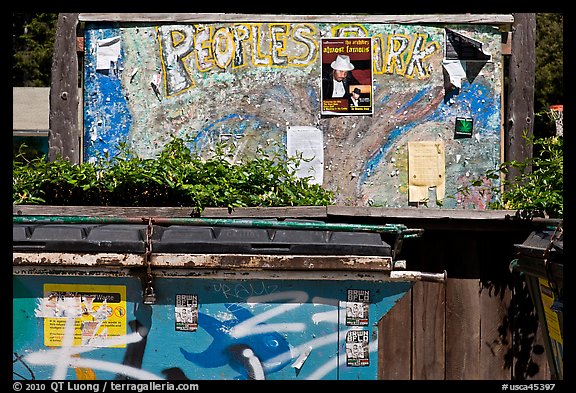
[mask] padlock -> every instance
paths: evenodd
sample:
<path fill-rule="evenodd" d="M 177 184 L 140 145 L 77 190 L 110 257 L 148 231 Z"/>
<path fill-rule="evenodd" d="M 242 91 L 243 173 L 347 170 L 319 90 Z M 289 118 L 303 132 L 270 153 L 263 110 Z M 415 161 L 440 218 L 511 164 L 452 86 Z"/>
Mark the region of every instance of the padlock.
<path fill-rule="evenodd" d="M 153 287 L 152 286 L 148 286 L 145 290 L 143 298 L 143 303 L 147 305 L 151 305 L 155 304 L 156 300 L 156 295 Z"/>

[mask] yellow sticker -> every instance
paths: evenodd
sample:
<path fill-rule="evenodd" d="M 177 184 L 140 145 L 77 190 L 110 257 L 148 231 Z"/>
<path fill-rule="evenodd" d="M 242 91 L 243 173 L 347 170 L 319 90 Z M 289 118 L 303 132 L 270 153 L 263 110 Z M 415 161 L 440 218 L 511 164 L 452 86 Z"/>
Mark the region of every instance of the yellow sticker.
<path fill-rule="evenodd" d="M 51 347 L 64 346 L 112 347 L 122 348 L 126 346 L 123 339 L 126 334 L 126 286 L 102 285 L 65 284 L 44 284 L 44 297 L 39 300 L 35 313 L 37 317 L 44 318 L 44 345 Z"/>

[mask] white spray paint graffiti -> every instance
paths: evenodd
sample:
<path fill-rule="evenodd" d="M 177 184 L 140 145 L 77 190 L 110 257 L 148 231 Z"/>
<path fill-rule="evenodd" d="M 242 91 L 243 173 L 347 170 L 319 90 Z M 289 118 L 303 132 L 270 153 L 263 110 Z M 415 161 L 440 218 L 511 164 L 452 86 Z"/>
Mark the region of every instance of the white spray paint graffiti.
<path fill-rule="evenodd" d="M 74 328 L 75 320 L 71 318 L 66 321 L 64 333 L 62 349 L 43 350 L 32 353 L 24 357 L 25 361 L 32 365 L 53 366 L 55 367 L 52 377 L 55 380 L 62 380 L 66 379 L 67 370 L 71 367 L 76 368 L 89 368 L 124 375 L 135 379 L 146 380 L 160 380 L 164 379 L 150 372 L 136 368 L 111 362 L 75 357 L 75 355 L 92 351 L 99 348 L 85 347 L 76 347 L 72 346 L 74 335 Z M 107 347 L 112 347 L 124 344 L 136 343 L 143 339 L 141 335 L 136 332 L 123 336 L 113 337 L 106 340 Z"/>
<path fill-rule="evenodd" d="M 308 299 L 308 295 L 304 292 L 300 291 L 292 291 L 290 292 L 282 292 L 270 295 L 260 296 L 255 299 L 251 298 L 247 303 L 258 303 L 279 300 L 292 300 L 293 302 L 276 307 L 268 311 L 259 314 L 247 320 L 240 323 L 230 330 L 230 335 L 235 338 L 238 338 L 255 334 L 260 334 L 268 332 L 290 332 L 303 331 L 307 325 L 300 323 L 266 324 L 258 325 L 278 315 L 282 315 L 287 311 L 299 307 Z"/>
<path fill-rule="evenodd" d="M 308 298 L 307 293 L 300 291 L 290 291 L 261 296 L 252 297 L 247 300 L 247 304 L 266 303 L 272 301 L 285 299 L 294 301 L 294 304 L 280 306 L 245 321 L 233 328 L 230 334 L 237 337 L 261 332 L 254 325 L 264 322 L 273 317 L 300 306 L 305 303 Z M 307 350 L 311 352 L 323 346 L 331 345 L 338 342 L 340 336 L 346 336 L 347 332 L 355 329 L 349 329 L 343 332 L 338 332 L 305 342 L 294 348 L 289 352 L 285 352 L 269 360 L 262 365 L 267 369 L 269 365 L 286 362 L 298 356 Z M 321 379 L 338 366 L 342 365 L 346 365 L 346 352 L 338 357 L 337 363 L 332 358 L 310 375 L 307 379 L 312 380 Z M 312 314 L 312 320 L 316 325 L 320 322 L 327 322 L 336 323 L 345 321 L 345 313 L 340 312 L 343 308 L 338 305 L 338 309 L 331 311 Z M 301 325 L 300 331 L 304 331 L 306 324 L 271 324 L 263 331 L 271 331 L 271 327 L 278 332 L 295 331 L 296 325 Z M 370 343 L 368 348 L 370 353 L 376 352 L 378 347 L 377 340 Z M 329 299 L 329 303 L 339 304 L 337 300 Z M 289 325 L 289 329 L 286 329 L 286 325 Z"/>
<path fill-rule="evenodd" d="M 136 379 L 161 380 L 162 378 L 148 371 L 112 362 L 82 358 L 77 355 L 98 349 L 84 345 L 74 346 L 75 317 L 66 317 L 61 348 L 34 352 L 22 358 L 31 365 L 54 366 L 52 379 L 59 380 L 66 379 L 69 368 L 87 368 L 121 374 Z M 286 291 L 247 297 L 235 304 L 252 306 L 285 300 L 285 302 L 245 320 L 232 328 L 228 333 L 233 339 L 270 332 L 284 333 L 289 332 L 305 332 L 307 323 L 265 323 L 277 317 L 306 304 L 309 298 L 305 291 Z M 256 379 L 265 379 L 264 370 L 276 364 L 289 362 L 307 351 L 313 354 L 315 350 L 338 343 L 339 338 L 347 332 L 336 332 L 301 343 L 297 346 L 272 358 L 261 364 L 254 352 L 246 353 L 245 357 L 250 360 Z M 343 308 L 337 299 L 314 298 L 314 305 L 328 304 L 337 307 L 333 310 L 315 313 L 311 315 L 312 322 L 317 325 L 324 322 L 332 324 L 343 322 L 345 313 L 340 312 Z M 331 356 L 306 379 L 321 379 L 337 367 L 346 364 L 346 354 L 342 354 L 336 360 Z M 100 348 L 110 348 L 118 345 L 136 343 L 142 340 L 142 336 L 135 332 L 124 336 L 108 337 L 101 342 Z M 41 301 L 36 312 L 37 316 L 53 316 L 53 310 Z M 240 299 L 237 295 L 263 291 L 261 287 L 256 292 L 253 287 L 250 290 L 235 288 L 233 297 Z M 369 352 L 377 352 L 377 342 L 370 342 Z M 230 295 L 230 288 L 219 288 Z"/>

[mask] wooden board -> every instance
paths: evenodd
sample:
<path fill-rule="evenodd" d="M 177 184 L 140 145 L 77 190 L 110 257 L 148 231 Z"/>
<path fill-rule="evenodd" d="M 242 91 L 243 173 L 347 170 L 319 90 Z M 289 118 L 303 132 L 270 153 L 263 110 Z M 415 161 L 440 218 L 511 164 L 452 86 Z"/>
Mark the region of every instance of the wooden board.
<path fill-rule="evenodd" d="M 480 304 L 478 292 L 478 281 L 473 279 L 452 279 L 448 278 L 446 285 L 446 375 L 445 380 L 476 380 L 480 378 L 479 370 L 480 366 L 479 348 L 480 332 Z"/>
<path fill-rule="evenodd" d="M 378 341 L 378 379 L 385 380 L 411 380 L 411 357 L 412 305 L 412 287 L 398 302 L 378 323 L 379 332 Z"/>
<path fill-rule="evenodd" d="M 420 380 L 444 380 L 445 354 L 445 285 L 442 283 L 419 282 L 414 284 L 412 291 L 414 300 L 413 311 L 413 379 Z"/>

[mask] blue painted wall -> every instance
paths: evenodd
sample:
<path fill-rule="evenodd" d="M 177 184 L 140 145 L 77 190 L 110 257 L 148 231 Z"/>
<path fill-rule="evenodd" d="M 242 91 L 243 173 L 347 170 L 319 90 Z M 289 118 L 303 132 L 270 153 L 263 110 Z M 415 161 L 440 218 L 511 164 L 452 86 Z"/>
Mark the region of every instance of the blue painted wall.
<path fill-rule="evenodd" d="M 102 380 L 130 378 L 135 379 L 175 379 L 185 377 L 194 380 L 273 379 L 373 380 L 377 378 L 378 322 L 411 287 L 409 282 L 382 283 L 361 281 L 305 280 L 229 280 L 198 278 L 155 278 L 155 287 L 158 298 L 155 305 L 143 305 L 141 280 L 132 277 L 40 276 L 13 275 L 13 325 L 14 379 L 93 379 Z M 103 316 L 71 315 L 54 318 L 42 310 L 43 300 L 58 283 L 63 297 L 82 291 L 82 298 L 98 293 L 106 295 L 110 313 Z M 85 333 L 87 322 L 102 320 L 109 322 L 108 331 L 99 328 L 104 338 L 95 346 L 77 340 L 70 348 L 60 344 L 46 346 L 46 337 L 56 331 L 49 320 L 58 320 L 62 327 L 68 321 L 76 321 L 75 330 L 62 331 L 61 343 L 73 335 L 79 340 Z M 197 329 L 188 331 L 176 330 L 176 295 L 197 295 Z M 368 342 L 367 364 L 363 366 L 347 365 L 346 339 L 348 331 L 359 332 Z M 366 326 L 347 323 L 348 290 L 359 290 L 370 297 L 358 299 L 368 305 Z M 309 354 L 298 371 L 292 366 L 309 347 Z M 73 309 L 67 301 L 67 311 Z"/>

